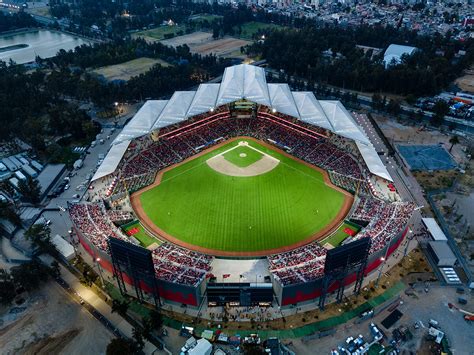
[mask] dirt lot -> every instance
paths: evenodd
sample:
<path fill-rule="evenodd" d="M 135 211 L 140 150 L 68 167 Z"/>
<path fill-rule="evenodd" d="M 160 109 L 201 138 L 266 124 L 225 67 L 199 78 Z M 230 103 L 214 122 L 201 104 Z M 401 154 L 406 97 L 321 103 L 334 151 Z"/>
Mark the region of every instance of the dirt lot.
<path fill-rule="evenodd" d="M 77 303 L 71 300 L 67 294 L 55 283 L 51 281 L 40 290 L 32 294 L 26 302 L 26 310 L 17 314 L 9 313 L 10 309 L 0 308 L 0 354 L 6 354 L 97 354 L 104 353 L 107 345 L 113 337 L 111 333 Z"/>
<path fill-rule="evenodd" d="M 106 80 L 110 81 L 117 80 L 122 80 L 127 81 L 131 78 L 139 75 L 147 71 L 156 64 L 159 64 L 165 67 L 170 66 L 170 64 L 162 60 L 147 58 L 146 57 L 132 60 L 127 62 L 109 66 L 99 68 L 92 71 L 95 74 L 103 76 Z"/>
<path fill-rule="evenodd" d="M 470 93 L 474 93 L 474 67 L 473 65 L 470 69 L 465 71 L 465 75 L 457 79 L 456 78 L 455 84 L 463 91 L 469 92 Z"/>
<path fill-rule="evenodd" d="M 243 40 L 231 37 L 226 37 L 218 40 L 214 40 L 211 33 L 197 31 L 193 33 L 161 41 L 163 44 L 175 47 L 180 45 L 187 44 L 193 53 L 198 53 L 203 55 L 214 54 L 221 57 L 246 57 L 240 53 L 240 47 L 244 46 L 251 43 L 250 41 Z"/>

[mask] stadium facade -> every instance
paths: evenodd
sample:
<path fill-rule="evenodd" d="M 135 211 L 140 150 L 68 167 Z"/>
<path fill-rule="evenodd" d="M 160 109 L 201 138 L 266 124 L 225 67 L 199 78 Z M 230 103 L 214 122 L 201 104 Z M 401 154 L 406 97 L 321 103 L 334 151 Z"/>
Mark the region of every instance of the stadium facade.
<path fill-rule="evenodd" d="M 371 238 L 372 243 L 365 273 L 370 272 L 379 266 L 382 259 L 393 253 L 403 240 L 414 205 L 402 201 L 396 192 L 386 193 L 375 187 L 385 184 L 393 186 L 391 177 L 375 149 L 361 127 L 339 101 L 318 101 L 312 92 L 292 92 L 288 85 L 267 83 L 264 69 L 249 65 L 237 65 L 226 69 L 220 84 L 201 84 L 196 91 L 178 91 L 168 100 L 148 100 L 116 138 L 102 164 L 91 179 L 99 193 L 92 202 L 69 205 L 69 212 L 76 232 L 83 247 L 111 273 L 114 269 L 107 242 L 108 238 L 117 238 L 139 245 L 137 240 L 122 231 L 119 226 L 136 218 L 130 207 L 130 194 L 152 183 L 160 170 L 189 158 L 231 137 L 250 136 L 257 138 L 327 171 L 333 183 L 355 195 L 355 202 L 347 219 L 360 225 L 362 229 L 357 235 L 348 237 L 344 243 L 366 237 Z M 162 244 L 147 247 L 152 251 L 160 299 L 197 307 L 204 300 L 207 284 L 212 278 L 213 255 L 206 255 L 174 245 L 166 241 Z M 276 301 L 281 306 L 317 300 L 321 293 L 326 248 L 316 241 L 288 252 L 267 256 L 271 280 Z M 350 285 L 355 279 L 355 273 L 350 272 L 343 282 Z M 145 292 L 152 292 L 152 286 L 142 281 L 141 286 Z M 131 276 L 123 272 L 125 282 L 132 284 Z M 329 291 L 337 287 L 331 284 Z"/>

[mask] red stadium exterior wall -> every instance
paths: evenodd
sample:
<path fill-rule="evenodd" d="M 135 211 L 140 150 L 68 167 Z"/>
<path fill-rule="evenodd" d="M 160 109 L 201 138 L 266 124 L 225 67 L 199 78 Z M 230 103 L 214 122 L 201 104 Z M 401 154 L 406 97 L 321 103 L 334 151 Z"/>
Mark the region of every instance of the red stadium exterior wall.
<path fill-rule="evenodd" d="M 313 300 L 321 295 L 322 279 L 320 279 L 306 283 L 285 286 L 281 285 L 279 281 L 275 280 L 273 282 L 275 293 L 279 301 L 281 306 L 285 306 Z M 385 249 L 383 249 L 369 256 L 368 264 L 365 271 L 365 275 L 366 275 L 376 269 L 382 262 L 380 258 L 383 256 Z M 388 255 L 390 255 L 396 250 L 403 240 L 409 228 L 405 228 L 402 232 L 400 232 L 398 237 L 393 239 L 388 249 Z M 345 286 L 352 284 L 356 278 L 356 272 L 348 276 L 345 281 Z M 336 283 L 329 288 L 329 292 L 334 291 L 337 287 Z"/>
<path fill-rule="evenodd" d="M 321 295 L 322 278 L 311 282 L 286 286 L 281 285 L 279 281 L 273 280 L 274 291 L 281 306 L 286 306 L 303 302 L 314 300 Z M 206 285 L 206 281 L 201 282 L 197 287 L 187 286 L 161 280 L 157 279 L 158 287 L 160 297 L 168 301 L 184 304 L 195 307 L 198 307 L 202 299 Z M 113 274 L 113 269 L 111 259 L 109 255 L 99 250 L 84 237 L 78 229 L 74 228 L 81 244 L 88 253 L 94 258 L 100 258 L 99 262 L 102 267 Z M 365 271 L 366 275 L 379 267 L 382 261 L 380 259 L 385 250 L 383 249 L 369 256 L 368 266 Z M 409 228 L 405 228 L 398 237 L 393 239 L 388 249 L 388 255 L 391 255 L 396 250 L 403 240 Z M 355 280 L 357 274 L 353 273 L 348 276 L 345 281 L 346 286 L 352 284 Z M 152 289 L 148 284 L 141 282 L 140 286 L 146 293 L 151 293 Z M 133 285 L 132 279 L 127 274 L 123 273 L 122 275 L 126 284 Z M 329 292 L 334 291 L 338 285 L 333 285 L 329 288 Z"/>
<path fill-rule="evenodd" d="M 160 297 L 166 300 L 195 307 L 199 305 L 203 294 L 202 290 L 205 286 L 205 282 L 201 282 L 197 287 L 188 286 L 169 282 L 157 279 L 158 289 Z M 88 253 L 95 259 L 100 258 L 99 264 L 106 270 L 111 273 L 113 273 L 113 268 L 110 255 L 101 251 L 92 244 L 87 238 L 83 236 L 79 229 L 74 228 L 81 244 Z M 140 286 L 145 292 L 150 293 L 153 291 L 152 287 L 141 280 Z M 133 281 L 126 273 L 122 273 L 122 277 L 127 284 L 133 285 Z"/>

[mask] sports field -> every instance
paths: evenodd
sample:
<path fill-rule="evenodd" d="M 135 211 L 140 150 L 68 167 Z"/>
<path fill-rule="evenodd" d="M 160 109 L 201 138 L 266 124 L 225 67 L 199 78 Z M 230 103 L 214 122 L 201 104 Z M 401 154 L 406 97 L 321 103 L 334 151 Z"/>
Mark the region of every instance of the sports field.
<path fill-rule="evenodd" d="M 155 59 L 143 57 L 126 62 L 114 65 L 98 68 L 92 71 L 95 74 L 103 76 L 107 81 L 120 80 L 127 81 L 131 78 L 139 75 L 146 72 L 151 69 L 154 65 L 159 64 L 166 68 L 171 65 L 163 60 L 159 59 Z"/>
<path fill-rule="evenodd" d="M 357 234 L 358 233 L 360 229 L 351 224 L 345 222 L 331 235 L 322 241 L 321 244 L 326 245 L 324 244 L 329 243 L 332 247 L 336 247 L 340 245 L 345 239 L 349 237 L 351 233 Z M 350 229 L 351 232 L 349 232 Z"/>
<path fill-rule="evenodd" d="M 132 195 L 132 205 L 147 229 L 153 229 L 172 242 L 206 252 L 215 251 L 217 255 L 264 255 L 270 251 L 286 250 L 319 238 L 338 226 L 350 207 L 353 198 L 329 185 L 323 173 L 265 145 L 249 139 L 240 138 L 171 168 L 158 177 L 158 182 Z"/>
<path fill-rule="evenodd" d="M 138 221 L 134 223 L 131 223 L 123 227 L 124 232 L 128 235 L 133 237 L 139 241 L 142 246 L 146 248 L 152 244 L 156 243 L 157 244 L 161 244 L 159 240 L 149 235 L 143 228 Z"/>

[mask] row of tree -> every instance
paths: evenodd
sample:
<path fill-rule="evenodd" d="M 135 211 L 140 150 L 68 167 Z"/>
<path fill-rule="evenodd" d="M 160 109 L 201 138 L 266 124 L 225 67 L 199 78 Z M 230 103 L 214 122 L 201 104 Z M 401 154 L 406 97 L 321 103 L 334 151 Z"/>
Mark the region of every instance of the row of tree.
<path fill-rule="evenodd" d="M 398 30 L 388 27 L 372 27 L 360 26 L 356 28 L 344 28 L 330 26 L 319 28 L 313 26 L 302 29 L 271 31 L 266 37 L 265 41 L 260 41 L 246 47 L 247 54 L 254 56 L 258 55 L 267 60 L 271 68 L 283 69 L 286 73 L 306 78 L 309 82 L 319 82 L 344 88 L 367 92 L 386 92 L 405 95 L 421 96 L 434 94 L 445 88 L 468 67 L 474 62 L 474 40 L 456 41 L 450 35 L 429 37 L 420 36 L 415 32 L 404 30 Z M 401 64 L 385 68 L 383 61 L 383 53 L 390 43 L 409 44 L 421 49 L 412 55 L 404 57 Z M 364 51 L 358 45 L 381 48 L 381 53 L 376 56 L 372 50 Z M 460 50 L 465 51 L 465 55 L 458 56 Z"/>

